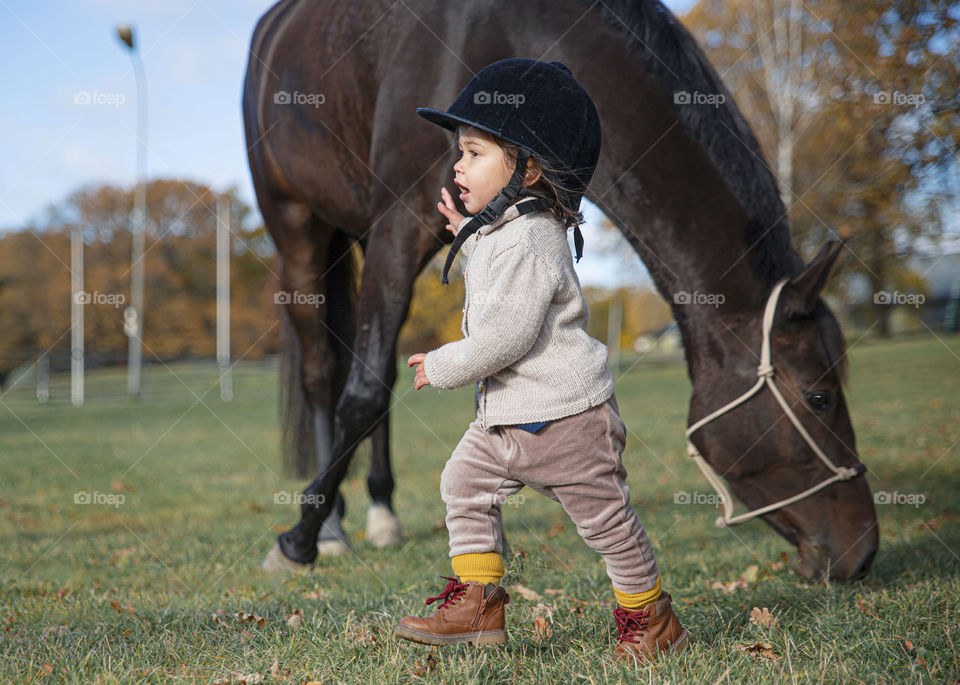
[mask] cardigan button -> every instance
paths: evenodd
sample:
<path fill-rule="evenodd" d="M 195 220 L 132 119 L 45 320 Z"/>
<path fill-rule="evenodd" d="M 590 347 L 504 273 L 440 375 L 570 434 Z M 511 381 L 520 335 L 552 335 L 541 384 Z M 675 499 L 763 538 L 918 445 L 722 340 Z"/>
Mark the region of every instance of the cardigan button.
<path fill-rule="evenodd" d="M 478 384 L 478 392 L 483 393 L 485 389 L 485 383 L 482 379 Z"/>

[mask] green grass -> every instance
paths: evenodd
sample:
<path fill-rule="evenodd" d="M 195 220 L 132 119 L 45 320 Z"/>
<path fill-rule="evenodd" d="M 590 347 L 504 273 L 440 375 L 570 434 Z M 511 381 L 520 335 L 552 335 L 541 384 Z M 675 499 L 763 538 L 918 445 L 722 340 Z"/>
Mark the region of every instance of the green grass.
<path fill-rule="evenodd" d="M 279 531 L 296 521 L 296 507 L 274 503 L 274 492 L 299 490 L 305 483 L 281 475 L 278 450 L 276 370 L 267 363 L 241 363 L 235 371 L 236 401 L 219 402 L 215 366 L 184 364 L 151 369 L 152 401 L 134 404 L 123 399 L 123 374 L 115 371 L 88 372 L 91 397 L 83 409 L 70 407 L 64 378 L 55 379 L 52 402 L 41 406 L 26 384 L 5 395 L 0 406 L 0 534 L 3 556 L 0 578 L 0 682 L 200 681 L 259 672 L 269 683 L 274 662 L 288 681 L 597 682 L 633 681 L 638 675 L 601 661 L 614 644 L 610 588 L 601 560 L 582 543 L 559 506 L 527 490 L 522 505 L 505 507 L 505 529 L 514 551 L 504 584 L 521 583 L 545 595 L 539 611 L 552 610 L 552 636 L 539 641 L 533 629 L 535 603 L 514 594 L 508 613 L 510 643 L 506 649 L 428 648 L 392 639 L 392 626 L 403 614 L 424 611 L 423 599 L 442 588 L 441 576 L 450 573 L 439 488 L 439 472 L 473 415 L 471 391 L 411 390 L 412 373 L 403 368 L 392 415 L 397 509 L 407 537 L 399 548 L 377 551 L 364 541 L 366 444 L 345 488 L 354 555 L 320 562 L 314 570 L 285 577 L 266 576 L 258 565 Z M 683 433 L 690 385 L 682 365 L 637 365 L 617 380 L 617 397 L 630 433 L 624 457 L 635 506 L 653 541 L 665 583 L 696 643 L 684 656 L 658 664 L 639 678 L 670 681 L 952 681 L 960 676 L 960 500 L 956 446 L 960 428 L 960 338 L 929 338 L 853 346 L 847 396 L 873 489 L 925 495 L 922 506 L 880 505 L 881 548 L 868 579 L 855 584 L 808 584 L 777 562 L 792 548 L 760 521 L 731 530 L 715 529 L 713 507 L 673 504 L 675 491 L 709 492 L 708 485 L 685 455 Z M 711 584 L 735 580 L 753 565 L 759 566 L 756 581 L 727 595 Z M 747 620 L 754 607 L 768 607 L 780 621 L 775 628 L 760 628 Z M 125 497 L 122 504 L 74 504 L 78 491 Z M 769 642 L 778 660 L 758 659 L 737 647 Z M 301 609 L 304 625 L 295 630 L 285 617 Z M 234 616 L 238 611 L 263 617 L 263 625 Z"/>

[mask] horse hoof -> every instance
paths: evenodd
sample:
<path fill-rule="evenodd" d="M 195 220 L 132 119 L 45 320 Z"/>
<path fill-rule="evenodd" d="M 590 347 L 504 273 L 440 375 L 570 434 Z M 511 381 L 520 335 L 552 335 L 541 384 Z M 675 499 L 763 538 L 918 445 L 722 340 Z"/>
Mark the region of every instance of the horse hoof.
<path fill-rule="evenodd" d="M 285 556 L 281 550 L 277 542 L 274 546 L 268 553 L 261 565 L 262 570 L 270 572 L 295 571 L 311 568 L 309 564 L 303 564 L 294 561 Z"/>
<path fill-rule="evenodd" d="M 366 538 L 371 544 L 378 548 L 382 548 L 399 543 L 402 539 L 402 532 L 398 519 L 387 505 L 375 504 L 369 508 L 367 517 Z"/>
<path fill-rule="evenodd" d="M 317 547 L 319 555 L 324 556 L 342 556 L 347 554 L 351 551 L 349 545 L 340 540 L 323 540 L 317 542 Z"/>

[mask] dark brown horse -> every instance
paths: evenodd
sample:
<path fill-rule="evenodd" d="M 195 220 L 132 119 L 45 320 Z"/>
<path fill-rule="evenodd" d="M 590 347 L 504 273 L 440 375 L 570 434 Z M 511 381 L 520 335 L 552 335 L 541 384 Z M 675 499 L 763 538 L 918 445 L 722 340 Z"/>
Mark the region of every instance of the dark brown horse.
<path fill-rule="evenodd" d="M 756 382 L 763 306 L 775 282 L 787 276 L 771 334 L 778 386 L 812 437 L 837 466 L 860 464 L 841 386 L 844 352 L 839 325 L 818 295 L 838 250 L 826 250 L 807 267 L 791 246 L 785 209 L 753 133 L 702 51 L 670 12 L 654 0 L 545 0 L 450 3 L 439 0 L 371 0 L 361 3 L 283 0 L 261 18 L 253 37 L 243 100 L 250 164 L 261 212 L 279 250 L 284 290 L 327 294 L 324 305 L 289 303 L 289 358 L 300 355 L 289 386 L 293 418 L 304 407 L 307 419 L 293 425 L 300 455 L 317 454 L 320 473 L 306 490 L 299 523 L 281 536 L 265 565 L 288 568 L 314 561 L 322 525 L 336 510 L 336 493 L 357 442 L 373 434 L 374 457 L 369 484 L 374 502 L 389 512 L 388 410 L 396 374 L 396 338 L 408 310 L 414 279 L 434 254 L 452 240 L 435 209 L 441 186 L 452 188 L 453 143 L 413 113 L 417 106 L 447 107 L 475 71 L 500 58 L 520 56 L 565 62 L 594 98 L 603 123 L 604 149 L 587 197 L 615 223 L 642 258 L 680 325 L 692 383 L 691 423 L 729 402 Z M 830 476 L 767 391 L 694 433 L 694 444 L 745 505 L 755 509 L 808 489 Z M 848 579 L 867 571 L 878 545 L 876 514 L 866 479 L 856 476 L 762 517 L 799 550 L 795 569 L 804 576 Z M 362 246 L 364 258 L 356 299 L 349 250 L 353 242 Z"/>

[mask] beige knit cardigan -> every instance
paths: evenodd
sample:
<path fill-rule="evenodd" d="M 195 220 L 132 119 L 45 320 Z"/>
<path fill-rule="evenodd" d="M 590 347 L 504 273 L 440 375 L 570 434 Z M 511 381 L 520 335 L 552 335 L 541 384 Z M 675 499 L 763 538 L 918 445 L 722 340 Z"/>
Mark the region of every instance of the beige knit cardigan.
<path fill-rule="evenodd" d="M 460 247 L 468 259 L 464 272 L 465 294 L 462 322 L 464 338 L 428 352 L 423 363 L 429 384 L 441 390 L 476 384 L 481 426 L 486 429 L 499 425 L 546 421 L 582 412 L 607 400 L 614 393 L 614 380 L 607 366 L 607 346 L 586 334 L 589 313 L 576 271 L 563 224 L 546 210 L 520 215 L 515 203 L 494 223 L 483 226 Z M 466 217 L 457 230 L 470 220 Z"/>

